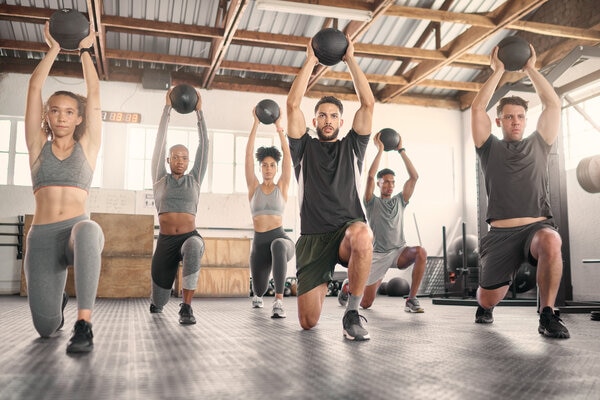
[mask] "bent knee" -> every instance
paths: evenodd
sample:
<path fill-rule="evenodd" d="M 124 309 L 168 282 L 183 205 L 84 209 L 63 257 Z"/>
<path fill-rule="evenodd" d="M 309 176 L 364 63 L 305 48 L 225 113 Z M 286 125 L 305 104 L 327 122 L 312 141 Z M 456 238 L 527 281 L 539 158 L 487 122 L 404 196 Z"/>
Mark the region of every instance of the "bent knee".
<path fill-rule="evenodd" d="M 540 230 L 536 232 L 534 242 L 537 242 L 540 246 L 552 248 L 556 247 L 560 247 L 562 244 L 562 240 L 558 232 L 551 229 L 546 228 Z"/>
<path fill-rule="evenodd" d="M 562 240 L 559 234 L 555 231 L 551 229 L 542 229 L 536 233 L 533 241 L 531 247 L 531 252 L 534 258 L 538 259 L 540 255 L 553 256 L 557 257 L 561 255 Z"/>
<path fill-rule="evenodd" d="M 362 299 L 360 305 L 363 309 L 367 309 L 370 308 L 373 304 L 373 300 L 365 300 L 363 297 L 363 301 Z"/>
<path fill-rule="evenodd" d="M 181 251 L 184 255 L 187 252 L 193 253 L 194 256 L 202 257 L 204 253 L 205 249 L 205 245 L 204 240 L 200 237 L 196 236 L 192 236 L 185 240 L 182 246 Z"/>
<path fill-rule="evenodd" d="M 364 242 L 372 244 L 373 234 L 372 230 L 367 223 L 363 222 L 355 222 L 347 228 L 346 232 L 346 236 L 350 238 L 354 242 L 359 242 L 363 243 Z"/>
<path fill-rule="evenodd" d="M 496 289 L 484 289 L 479 287 L 477 291 L 477 300 L 478 304 L 484 308 L 488 309 L 494 307 L 503 300 L 508 292 L 509 286 L 505 285 L 500 287 Z"/>
<path fill-rule="evenodd" d="M 49 319 L 36 318 L 34 321 L 34 328 L 38 333 L 40 337 L 44 338 L 48 338 L 55 333 L 60 323 L 60 319 Z"/>
<path fill-rule="evenodd" d="M 305 330 L 309 330 L 316 326 L 318 322 L 318 318 L 311 317 L 305 316 L 300 316 L 299 320 L 301 327 Z"/>

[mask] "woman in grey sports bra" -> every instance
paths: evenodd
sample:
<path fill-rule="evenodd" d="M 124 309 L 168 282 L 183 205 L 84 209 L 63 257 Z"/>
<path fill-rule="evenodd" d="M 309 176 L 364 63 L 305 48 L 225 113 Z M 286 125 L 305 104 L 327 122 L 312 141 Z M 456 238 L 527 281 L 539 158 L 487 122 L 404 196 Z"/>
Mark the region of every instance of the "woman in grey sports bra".
<path fill-rule="evenodd" d="M 166 100 L 156 138 L 151 168 L 155 205 L 158 213 L 159 231 L 151 266 L 152 285 L 150 313 L 161 313 L 171 297 L 171 291 L 181 261 L 182 267 L 182 293 L 183 301 L 180 305 L 179 316 L 179 324 L 190 325 L 197 323 L 191 304 L 197 287 L 202 259 L 205 249 L 204 241 L 196 229 L 196 217 L 201 185 L 207 169 L 209 140 L 202 107 L 202 99 L 197 89 L 197 100 L 194 111 L 196 116 L 198 135 L 198 144 L 192 169 L 186 174 L 189 164 L 189 151 L 183 144 L 172 145 L 167 153 L 167 136 L 171 110 L 173 109 L 171 99 L 173 88 L 166 93 Z M 165 160 L 169 164 L 169 172 L 166 167 Z"/>
<path fill-rule="evenodd" d="M 61 329 L 64 323 L 63 313 L 68 297 L 64 291 L 67 278 L 67 266 L 73 264 L 77 302 L 77 319 L 67 349 L 67 353 L 85 353 L 93 350 L 93 338 L 91 318 L 97 291 L 104 240 L 102 229 L 86 215 L 86 203 L 101 142 L 102 124 L 98 76 L 89 51 L 95 40 L 95 34 L 90 26 L 90 34 L 80 42 L 79 46 L 84 78 L 87 90 L 87 98 L 67 91 L 59 91 L 50 96 L 45 106 L 42 101 L 42 89 L 53 63 L 60 51 L 60 44 L 51 36 L 48 22 L 44 31 L 46 41 L 50 48 L 33 73 L 29 81 L 25 117 L 25 135 L 29 156 L 35 201 L 35 210 L 31 227 L 27 235 L 24 269 L 27 283 L 28 300 L 34 326 L 41 337 L 48 337 Z"/>
<path fill-rule="evenodd" d="M 283 154 L 275 147 L 261 147 L 254 153 L 256 134 L 260 122 L 256 114 L 256 110 L 252 110 L 254 121 L 247 143 L 245 161 L 245 172 L 248 190 L 248 194 L 253 221 L 254 235 L 250 257 L 250 268 L 253 294 L 252 304 L 253 308 L 263 308 L 263 296 L 268 288 L 269 277 L 272 270 L 275 293 L 275 298 L 272 308 L 272 318 L 285 318 L 286 314 L 283 306 L 283 295 L 287 270 L 287 264 L 294 255 L 294 243 L 285 233 L 283 227 L 283 217 L 292 170 L 290 151 L 281 126 L 281 117 L 274 122 L 280 141 Z M 260 164 L 262 183 L 256 175 L 254 160 L 255 156 Z M 282 159 L 282 168 L 280 178 L 275 181 L 279 160 Z"/>

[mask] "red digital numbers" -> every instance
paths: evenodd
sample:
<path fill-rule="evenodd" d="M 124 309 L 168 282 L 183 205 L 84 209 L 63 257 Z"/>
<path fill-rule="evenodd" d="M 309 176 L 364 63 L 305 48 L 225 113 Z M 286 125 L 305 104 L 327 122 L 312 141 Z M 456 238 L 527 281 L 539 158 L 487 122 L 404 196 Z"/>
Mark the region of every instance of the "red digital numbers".
<path fill-rule="evenodd" d="M 120 112 L 104 111 L 102 113 L 102 121 L 114 122 L 135 123 L 141 123 L 141 114 L 137 113 Z"/>

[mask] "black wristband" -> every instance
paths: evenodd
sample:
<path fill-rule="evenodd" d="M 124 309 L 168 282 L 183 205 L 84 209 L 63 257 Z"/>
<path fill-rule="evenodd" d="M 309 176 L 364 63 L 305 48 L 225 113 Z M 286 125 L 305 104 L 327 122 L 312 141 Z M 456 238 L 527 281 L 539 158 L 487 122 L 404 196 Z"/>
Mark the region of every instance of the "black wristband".
<path fill-rule="evenodd" d="M 79 52 L 80 56 L 80 57 L 84 54 L 82 53 L 88 52 L 90 55 L 91 56 L 93 52 L 93 47 L 88 47 L 90 48 L 81 48 Z"/>
<path fill-rule="evenodd" d="M 400 148 L 398 151 L 399 155 L 402 151 L 405 151 L 405 148 Z"/>

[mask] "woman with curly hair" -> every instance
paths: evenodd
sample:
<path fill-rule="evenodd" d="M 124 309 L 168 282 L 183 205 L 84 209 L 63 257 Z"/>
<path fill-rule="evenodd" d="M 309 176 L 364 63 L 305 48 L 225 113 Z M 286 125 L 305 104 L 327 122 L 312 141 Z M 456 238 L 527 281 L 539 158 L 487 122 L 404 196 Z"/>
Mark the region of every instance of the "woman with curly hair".
<path fill-rule="evenodd" d="M 275 121 L 275 125 L 280 141 L 282 151 L 274 147 L 259 147 L 254 155 L 254 149 L 257 129 L 260 122 L 254 108 L 253 112 L 254 122 L 247 142 L 245 162 L 245 173 L 252 216 L 253 220 L 254 236 L 250 257 L 250 269 L 252 280 L 252 287 L 254 295 L 252 301 L 253 308 L 263 308 L 263 296 L 268 287 L 269 277 L 272 270 L 275 289 L 275 298 L 272 308 L 272 318 L 285 318 L 286 314 L 283 306 L 283 295 L 287 270 L 287 264 L 294 255 L 294 243 L 285 233 L 283 227 L 283 216 L 288 196 L 288 189 L 291 177 L 292 167 L 289 147 L 285 138 L 280 118 Z M 259 163 L 262 177 L 261 183 L 255 173 L 254 156 Z M 280 178 L 275 182 L 279 161 L 283 161 Z"/>

